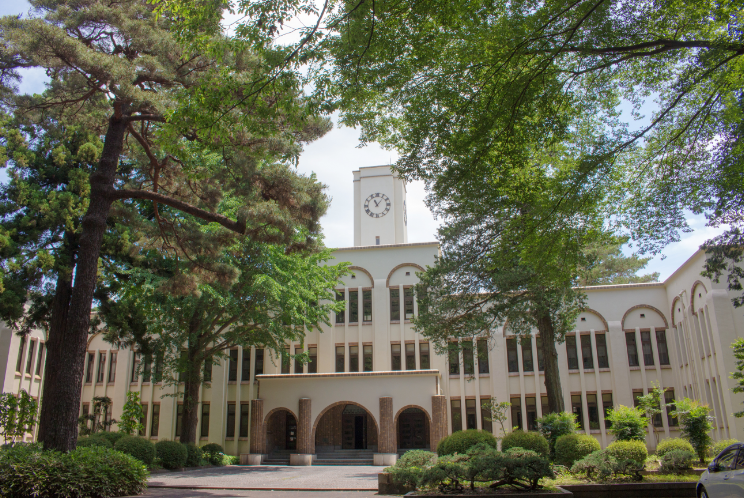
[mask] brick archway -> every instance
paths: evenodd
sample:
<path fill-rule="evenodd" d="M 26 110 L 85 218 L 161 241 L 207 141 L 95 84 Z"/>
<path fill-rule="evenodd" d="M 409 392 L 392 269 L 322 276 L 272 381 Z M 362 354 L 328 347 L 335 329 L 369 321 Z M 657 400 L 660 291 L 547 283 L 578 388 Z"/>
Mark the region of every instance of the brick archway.
<path fill-rule="evenodd" d="M 274 434 L 272 438 L 269 438 L 269 430 L 272 424 L 271 419 L 275 414 L 279 414 L 280 412 L 284 412 L 288 413 L 294 417 L 296 426 L 299 426 L 299 417 L 291 410 L 284 407 L 278 407 L 273 409 L 265 416 L 262 424 L 263 440 L 266 446 L 265 451 L 271 453 L 273 444 L 277 443 L 276 434 Z M 279 431 L 286 430 L 286 426 L 279 420 L 274 421 L 274 425 L 279 424 Z"/>
<path fill-rule="evenodd" d="M 315 446 L 316 436 L 316 431 L 320 421 L 330 410 L 336 407 L 344 405 L 353 405 L 363 409 L 372 421 L 378 437 L 379 438 L 380 434 L 378 422 L 370 410 L 361 404 L 353 401 L 339 401 L 329 405 L 320 412 L 314 421 L 311 434 L 312 453 L 316 452 Z"/>
<path fill-rule="evenodd" d="M 398 411 L 394 417 L 394 422 L 395 446 L 397 451 L 399 449 L 399 445 L 398 436 L 399 432 L 398 421 L 399 417 L 406 409 L 413 408 L 417 409 L 423 412 L 426 417 L 428 423 L 429 429 L 427 436 L 429 444 L 429 448 L 432 452 L 436 450 L 432 448 L 432 432 L 433 428 L 432 421 L 431 417 L 427 410 L 420 406 L 411 404 L 403 407 Z"/>

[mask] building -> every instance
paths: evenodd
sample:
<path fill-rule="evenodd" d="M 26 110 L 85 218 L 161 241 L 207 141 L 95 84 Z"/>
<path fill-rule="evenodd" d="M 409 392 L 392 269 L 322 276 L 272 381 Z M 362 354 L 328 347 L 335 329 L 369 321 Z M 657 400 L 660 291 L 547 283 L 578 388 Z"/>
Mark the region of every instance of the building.
<path fill-rule="evenodd" d="M 473 428 L 502 432 L 484 418 L 479 405 L 490 398 L 513 403 L 507 427 L 534 428 L 547 403 L 536 337 L 520 343 L 503 327 L 493 333 L 490 342 L 463 343 L 464 351 L 480 351 L 472 361 L 435 354 L 432 344 L 414 330 L 409 319 L 418 312 L 411 292 L 418 274 L 439 255 L 438 243 L 407 243 L 406 185 L 385 166 L 362 168 L 354 173 L 354 246 L 335 250 L 336 261 L 350 261 L 352 272 L 337 291 L 347 303 L 346 312 L 332 317 L 332 327 L 308 333 L 303 344 L 287 344 L 292 353 L 308 350 L 310 363 L 284 366 L 267 349 L 232 349 L 228 359 L 212 366 L 211 379 L 202 386 L 199 431 L 202 443 L 215 442 L 248 463 L 289 461 L 300 466 L 340 458 L 389 465 L 399 452 L 411 448 L 434 448 L 442 437 L 460 429 Z M 575 330 L 558 349 L 566 407 L 578 414 L 582 429 L 596 437 L 604 448 L 611 440 L 603 417 L 606 408 L 619 404 L 630 405 L 656 381 L 666 388 L 668 400 L 685 396 L 702 400 L 714 409 L 714 439 L 743 437 L 744 421 L 731 415 L 741 407 L 742 396 L 731 393 L 730 373 L 736 369 L 729 345 L 744 334 L 744 311 L 734 309 L 724 283 L 716 284 L 700 276 L 705 254 L 697 252 L 663 283 L 598 286 L 587 288 L 588 307 L 577 320 Z M 149 367 L 140 375 L 134 351 L 113 349 L 98 334 L 90 338 L 82 394 L 81 414 L 88 413 L 94 396 L 109 396 L 113 401 L 111 416 L 118 418 L 128 390 L 138 391 L 146 410 L 144 435 L 153 439 L 176 439 L 179 432 L 179 399 L 172 396 L 175 388 L 153 383 Z M 42 375 L 45 336 L 37 330 L 25 342 L 3 328 L 0 343 L 3 391 L 16 392 L 23 388 L 38 397 Z M 676 421 L 666 413 L 654 421 L 655 430 L 667 437 L 680 435 Z"/>

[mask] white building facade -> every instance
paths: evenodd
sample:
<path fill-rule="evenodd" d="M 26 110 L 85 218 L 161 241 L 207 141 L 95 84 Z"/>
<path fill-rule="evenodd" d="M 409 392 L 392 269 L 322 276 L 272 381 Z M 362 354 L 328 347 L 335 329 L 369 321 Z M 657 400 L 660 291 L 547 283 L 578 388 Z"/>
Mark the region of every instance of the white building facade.
<path fill-rule="evenodd" d="M 359 463 L 391 464 L 400 452 L 413 448 L 435 448 L 441 438 L 457 430 L 473 428 L 500 434 L 502 429 L 484 418 L 480 404 L 490 399 L 512 402 L 507 428 L 534 429 L 547 404 L 537 336 L 521 342 L 509 334 L 508 325 L 492 332 L 490 339 L 464 343 L 458 359 L 435 354 L 433 345 L 413 328 L 410 319 L 419 311 L 412 292 L 418 273 L 434 263 L 440 251 L 438 243 L 407 243 L 406 183 L 392 174 L 388 166 L 362 168 L 354 173 L 354 246 L 334 250 L 336 262 L 350 261 L 351 271 L 336 292 L 347 304 L 345 313 L 330 317 L 332 326 L 307 333 L 304 342 L 285 345 L 290 354 L 308 351 L 311 363 L 282 365 L 269 350 L 234 348 L 227 359 L 215 364 L 201 390 L 198 429 L 201 444 L 217 443 L 246 463 L 324 464 L 340 458 Z M 598 286 L 586 288 L 588 307 L 577 320 L 575 329 L 557 349 L 566 409 L 577 414 L 582 430 L 596 437 L 603 447 L 612 442 L 604 418 L 605 409 L 622 404 L 630 406 L 656 382 L 667 389 L 667 401 L 688 396 L 710 405 L 714 419 L 713 439 L 741 438 L 744 433 L 744 420 L 733 417 L 744 397 L 731 392 L 735 363 L 730 344 L 744 335 L 744 310 L 734 309 L 724 283 L 715 284 L 700 276 L 705 255 L 699 251 L 662 283 Z M 113 400 L 110 416 L 117 420 L 129 390 L 138 392 L 146 411 L 143 436 L 153 439 L 177 439 L 180 431 L 179 396 L 172 396 L 177 388 L 156 383 L 151 368 L 137 369 L 138 356 L 132 350 L 116 350 L 98 334 L 90 337 L 82 393 L 81 414 L 89 413 L 95 396 L 107 396 Z M 43 376 L 45 333 L 36 330 L 24 341 L 0 324 L 0 373 L 4 393 L 24 390 L 38 398 Z M 677 421 L 666 413 L 654 420 L 653 428 L 661 437 L 679 436 Z"/>

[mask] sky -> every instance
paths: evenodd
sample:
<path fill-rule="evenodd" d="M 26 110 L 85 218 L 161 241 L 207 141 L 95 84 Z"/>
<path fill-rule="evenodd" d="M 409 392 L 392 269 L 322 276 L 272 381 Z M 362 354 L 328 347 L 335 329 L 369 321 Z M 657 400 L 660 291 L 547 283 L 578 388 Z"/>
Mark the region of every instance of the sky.
<path fill-rule="evenodd" d="M 320 181 L 328 187 L 327 192 L 332 198 L 331 206 L 321 222 L 325 236 L 325 244 L 329 247 L 345 247 L 353 245 L 353 195 L 352 172 L 363 166 L 391 164 L 398 157 L 395 151 L 387 151 L 375 144 L 358 148 L 359 130 L 335 125 L 333 130 L 320 139 L 306 146 L 299 159 L 298 171 L 305 174 L 315 173 Z M 661 254 L 652 259 L 646 268 L 647 272 L 659 272 L 661 281 L 668 277 L 692 255 L 704 241 L 719 233 L 723 230 L 705 226 L 705 219 L 701 216 L 690 215 L 688 222 L 693 229 L 693 233 L 683 234 L 679 242 L 668 245 Z M 414 182 L 407 185 L 408 229 L 408 242 L 426 242 L 436 240 L 436 232 L 439 225 L 424 203 L 426 193 L 423 182 Z M 35 93 L 43 91 L 46 77 L 43 71 L 38 69 L 24 70 L 20 90 L 25 93 Z M 15 2 L 0 2 L 0 15 L 16 15 L 30 10 L 27 1 L 19 0 Z M 8 179 L 4 170 L 0 170 L 0 183 Z M 626 254 L 633 250 L 626 247 Z M 333 116 L 334 123 L 338 120 Z"/>

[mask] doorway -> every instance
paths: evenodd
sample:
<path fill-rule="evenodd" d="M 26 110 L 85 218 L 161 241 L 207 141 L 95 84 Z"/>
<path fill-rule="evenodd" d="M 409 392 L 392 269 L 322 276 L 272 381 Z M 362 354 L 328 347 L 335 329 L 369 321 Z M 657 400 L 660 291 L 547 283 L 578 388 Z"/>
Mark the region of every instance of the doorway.
<path fill-rule="evenodd" d="M 367 415 L 365 411 L 353 405 L 347 405 L 342 414 L 342 449 L 367 449 Z"/>
<path fill-rule="evenodd" d="M 408 408 L 401 413 L 398 417 L 398 444 L 400 449 L 423 449 L 429 447 L 428 441 L 427 418 L 424 412 L 417 408 Z"/>
<path fill-rule="evenodd" d="M 297 422 L 294 416 L 290 412 L 285 412 L 286 416 L 285 428 L 285 439 L 286 437 L 285 448 L 288 450 L 297 450 Z"/>

